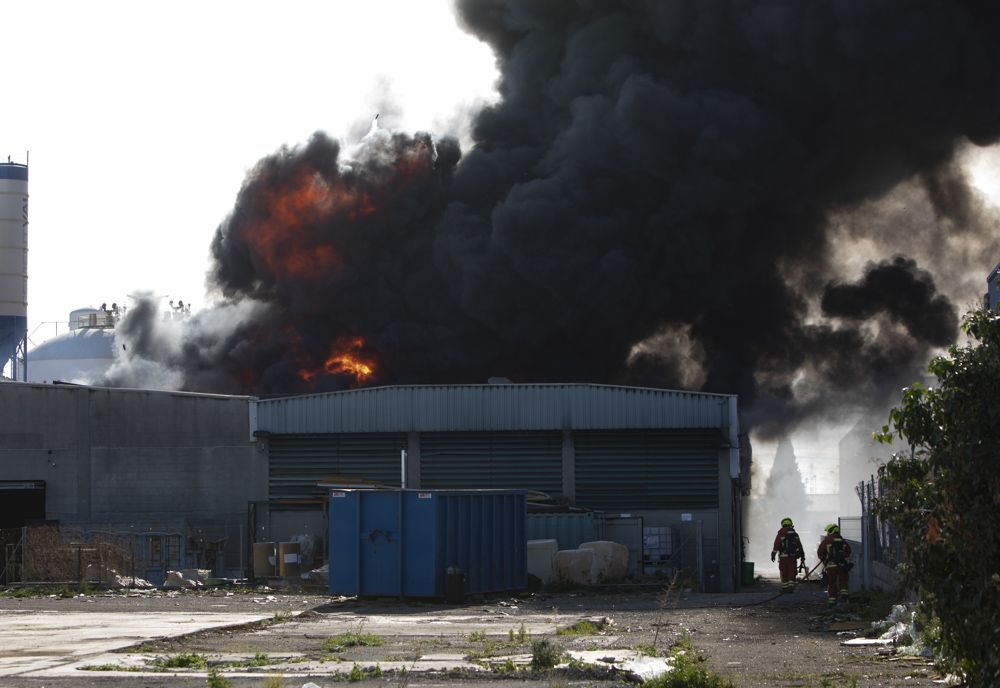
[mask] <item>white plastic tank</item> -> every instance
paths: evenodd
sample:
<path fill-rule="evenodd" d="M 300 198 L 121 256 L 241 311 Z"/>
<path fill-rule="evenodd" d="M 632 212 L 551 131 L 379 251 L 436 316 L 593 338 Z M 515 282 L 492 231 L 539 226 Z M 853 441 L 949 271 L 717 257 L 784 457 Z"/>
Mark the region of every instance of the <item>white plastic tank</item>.
<path fill-rule="evenodd" d="M 28 234 L 28 165 L 7 162 L 0 164 L 0 373 L 11 358 L 23 352 L 27 334 L 27 256 Z"/>

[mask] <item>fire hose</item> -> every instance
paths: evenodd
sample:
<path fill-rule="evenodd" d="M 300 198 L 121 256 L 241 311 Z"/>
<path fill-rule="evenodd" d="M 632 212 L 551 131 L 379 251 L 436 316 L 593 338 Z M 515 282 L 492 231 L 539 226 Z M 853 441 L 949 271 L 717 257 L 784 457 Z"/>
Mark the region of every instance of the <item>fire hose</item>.
<path fill-rule="evenodd" d="M 737 607 L 746 607 L 760 605 L 771 601 L 789 592 L 788 590 L 783 590 L 770 597 L 759 601 L 742 605 L 737 605 Z M 823 563 L 820 560 L 812 569 L 807 570 L 802 579 L 796 579 L 793 583 L 791 589 L 793 589 L 799 584 L 808 580 L 810 575 Z M 803 559 L 798 571 L 805 570 L 806 567 Z"/>
<path fill-rule="evenodd" d="M 740 605 L 707 605 L 683 607 L 684 610 L 697 609 L 709 609 L 721 607 L 726 607 L 734 609 L 760 605 L 767 603 L 787 593 L 782 590 L 768 598 L 754 602 Z M 802 579 L 796 579 L 792 586 L 792 590 L 798 585 L 808 580 L 810 575 L 824 562 L 820 561 L 811 569 L 807 570 Z M 803 562 L 799 569 L 802 570 L 806 568 Z"/>

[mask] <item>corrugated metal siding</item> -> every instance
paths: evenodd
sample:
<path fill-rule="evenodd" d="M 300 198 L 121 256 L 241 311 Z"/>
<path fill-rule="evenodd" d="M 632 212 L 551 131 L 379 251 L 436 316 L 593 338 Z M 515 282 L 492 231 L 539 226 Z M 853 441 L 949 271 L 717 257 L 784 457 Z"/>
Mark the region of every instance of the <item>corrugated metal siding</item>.
<path fill-rule="evenodd" d="M 719 432 L 691 430 L 666 430 L 662 431 L 575 432 L 577 505 L 590 508 L 625 511 L 644 509 L 706 509 L 719 508 L 719 449 L 725 440 Z"/>
<path fill-rule="evenodd" d="M 467 433 L 425 433 L 421 435 L 421 487 L 438 489 L 487 488 L 495 489 L 512 488 L 534 490 L 557 494 L 562 492 L 561 432 L 531 433 Z"/>
<path fill-rule="evenodd" d="M 578 384 L 423 386 L 382 387 L 260 401 L 258 405 L 259 429 L 278 434 L 341 432 L 388 432 L 503 431 L 626 428 L 724 428 L 729 424 L 728 407 L 731 396 L 657 389 Z"/>
<path fill-rule="evenodd" d="M 582 543 L 603 539 L 602 522 L 592 513 L 568 513 L 528 514 L 527 519 L 528 540 L 557 539 L 559 550 L 575 549 Z"/>
<path fill-rule="evenodd" d="M 313 499 L 323 492 L 316 484 L 332 475 L 347 476 L 366 481 L 376 481 L 392 486 L 400 486 L 400 451 L 406 448 L 406 434 L 364 434 L 314 435 L 272 435 L 269 439 L 269 495 L 271 499 Z"/>

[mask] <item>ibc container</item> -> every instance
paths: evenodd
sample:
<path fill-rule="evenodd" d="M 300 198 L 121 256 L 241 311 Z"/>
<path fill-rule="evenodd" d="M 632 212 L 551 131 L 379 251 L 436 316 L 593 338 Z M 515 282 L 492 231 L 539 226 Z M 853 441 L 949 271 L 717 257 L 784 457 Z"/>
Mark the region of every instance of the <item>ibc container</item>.
<path fill-rule="evenodd" d="M 523 490 L 330 490 L 329 509 L 329 592 L 335 595 L 422 597 L 444 597 L 445 573 L 456 568 L 464 573 L 464 594 L 486 593 L 523 589 L 527 582 L 526 496 Z"/>

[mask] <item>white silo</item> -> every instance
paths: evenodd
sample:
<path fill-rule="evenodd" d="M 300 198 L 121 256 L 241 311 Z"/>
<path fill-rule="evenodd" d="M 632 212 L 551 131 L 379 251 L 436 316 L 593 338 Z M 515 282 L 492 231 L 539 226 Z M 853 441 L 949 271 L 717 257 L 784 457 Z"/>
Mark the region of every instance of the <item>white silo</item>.
<path fill-rule="evenodd" d="M 27 342 L 27 257 L 28 235 L 28 166 L 11 162 L 0 163 L 0 377 L 10 363 L 10 379 L 26 379 L 26 363 L 19 367 L 19 359 L 24 362 Z"/>

